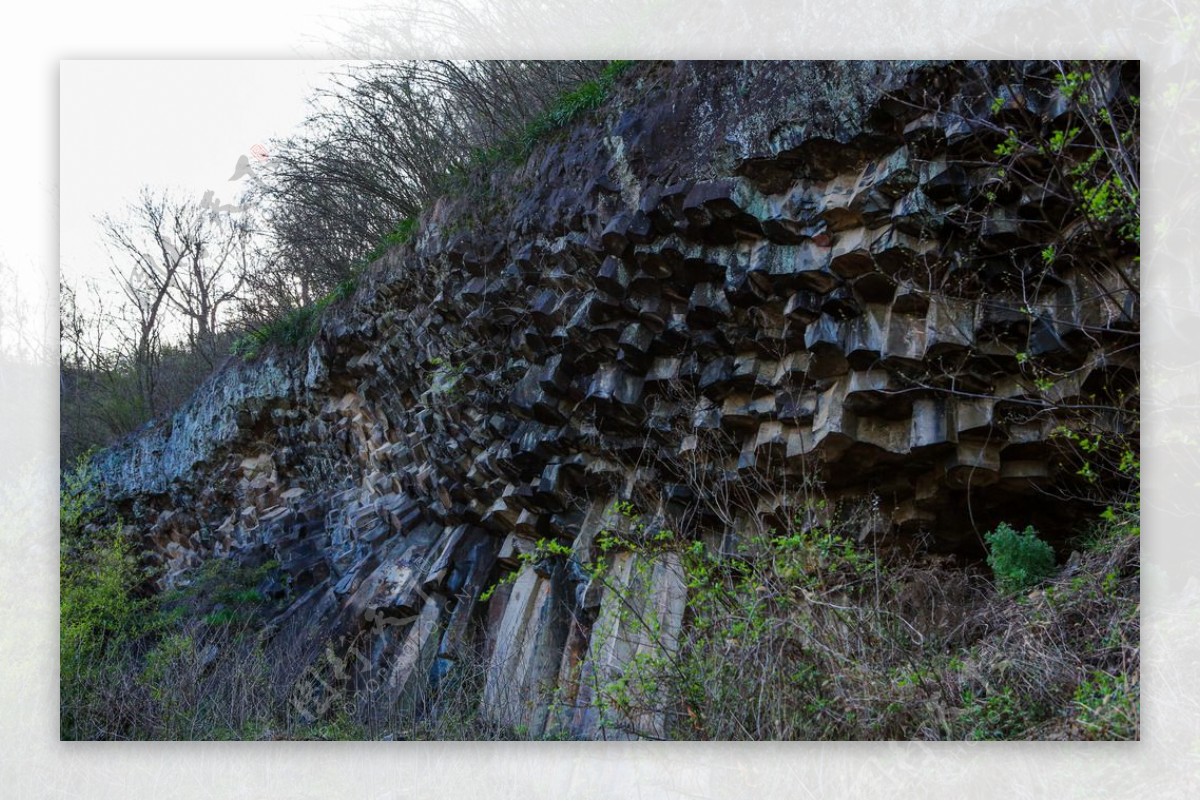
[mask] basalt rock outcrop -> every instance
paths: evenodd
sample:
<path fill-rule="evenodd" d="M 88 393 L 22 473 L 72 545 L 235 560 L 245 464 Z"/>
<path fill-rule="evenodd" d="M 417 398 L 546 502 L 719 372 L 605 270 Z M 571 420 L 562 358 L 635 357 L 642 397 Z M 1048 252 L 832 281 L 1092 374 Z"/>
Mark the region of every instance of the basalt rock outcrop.
<path fill-rule="evenodd" d="M 393 248 L 364 275 L 353 298 L 330 310 L 311 348 L 227 363 L 177 414 L 100 455 L 109 498 L 139 530 L 172 585 L 205 559 L 259 553 L 277 560 L 295 597 L 279 623 L 303 617 L 325 639 L 367 643 L 364 669 L 386 681 L 396 703 L 408 703 L 470 658 L 487 665 L 482 704 L 497 723 L 582 737 L 662 735 L 661 717 L 614 721 L 593 703 L 594 687 L 643 652 L 668 646 L 686 622 L 686 581 L 675 553 L 599 552 L 597 533 L 621 523 L 613 502 L 629 499 L 645 518 L 715 549 L 732 548 L 749 518 L 796 526 L 796 492 L 818 485 L 830 499 L 875 499 L 860 537 L 968 553 L 997 521 L 1034 525 L 1049 538 L 1068 534 L 1081 509 L 1047 492 L 1063 471 L 1058 425 L 1117 426 L 1087 402 L 1097 392 L 1136 383 L 1138 314 L 1133 254 L 1064 214 L 1053 187 L 1020 184 L 987 165 L 1008 114 L 1053 121 L 1065 106 L 1048 80 L 994 99 L 987 64 L 799 63 L 639 64 L 620 79 L 605 108 L 537 146 L 525 164 L 498 172 L 427 211 L 412 243 Z M 622 633 L 616 607 L 632 598 L 662 625 L 656 644 Z M 569 547 L 574 559 L 531 559 L 541 539 Z M 1137 81 L 1133 68 L 1116 66 L 1109 81 L 1115 97 Z M 593 586 L 580 564 L 610 560 L 605 586 Z M 1075 259 L 1043 258 L 1048 240 Z M 512 569 L 518 577 L 482 595 Z"/>

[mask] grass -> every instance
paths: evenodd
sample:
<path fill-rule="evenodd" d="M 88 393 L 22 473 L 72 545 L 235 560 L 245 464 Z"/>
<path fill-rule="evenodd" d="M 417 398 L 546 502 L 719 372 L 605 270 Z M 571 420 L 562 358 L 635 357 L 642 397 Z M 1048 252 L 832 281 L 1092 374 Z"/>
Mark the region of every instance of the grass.
<path fill-rule="evenodd" d="M 1064 739 L 1126 740 L 1140 737 L 1139 527 L 1136 502 L 1117 503 L 1076 541 L 1077 552 L 1034 588 L 1014 594 L 993 584 L 987 573 L 937 557 L 858 547 L 850 536 L 862 522 L 856 507 L 839 508 L 831 522 L 792 531 L 748 533 L 734 554 L 716 554 L 623 510 L 630 524 L 597 537 L 598 560 L 585 568 L 604 581 L 603 559 L 619 551 L 645 552 L 647 569 L 665 553 L 679 553 L 687 586 L 687 625 L 672 650 L 643 652 L 622 671 L 597 682 L 595 702 L 603 718 L 618 729 L 657 715 L 670 739 L 933 740 Z M 270 633 L 265 625 L 289 599 L 267 600 L 259 589 L 278 566 L 212 559 L 195 573 L 190 584 L 169 594 L 147 595 L 144 570 L 118 525 L 104 525 L 83 467 L 63 483 L 62 735 L 69 739 L 529 739 L 534 732 L 491 722 L 480 706 L 489 663 L 470 648 L 434 687 L 422 680 L 399 701 L 386 686 L 356 688 L 346 675 L 353 647 L 330 642 L 301 620 Z M 665 635 L 661 619 L 631 615 L 618 621 L 624 638 L 656 643 Z M 572 558 L 564 546 L 544 542 L 540 550 L 559 559 Z M 615 608 L 647 608 L 617 589 Z M 562 738 L 564 729 L 550 727 L 537 738 Z M 645 581 L 634 581 L 628 592 L 646 591 Z"/>
<path fill-rule="evenodd" d="M 1098 520 L 1090 527 L 1089 547 L 1024 594 L 1009 584 L 997 588 L 985 573 L 939 558 L 864 549 L 851 544 L 858 516 L 852 510 L 840 523 L 781 534 L 769 530 L 745 536 L 736 555 L 717 556 L 698 544 L 685 552 L 689 622 L 673 658 L 637 665 L 599 687 L 600 703 L 618 727 L 636 731 L 637 714 L 652 708 L 673 722 L 668 735 L 676 739 L 924 740 L 1135 739 L 1139 736 L 1139 541 L 1135 507 L 1121 504 L 1122 513 Z M 657 639 L 653 627 L 631 615 L 620 623 L 628 639 Z M 625 538 L 620 547 L 637 547 L 637 538 Z M 654 688 L 639 694 L 636 685 Z"/>
<path fill-rule="evenodd" d="M 331 290 L 313 303 L 290 310 L 260 327 L 251 330 L 235 341 L 231 349 L 233 354 L 247 360 L 257 358 L 270 345 L 294 348 L 308 345 L 318 333 L 323 314 L 328 307 L 351 296 L 356 288 L 358 277 L 371 263 L 379 259 L 392 247 L 409 242 L 415 234 L 418 222 L 416 217 L 405 217 L 389 233 L 385 234 L 365 256 L 355 261 L 350 270 L 350 275 Z"/>
<path fill-rule="evenodd" d="M 344 682 L 350 658 L 333 655 L 338 644 L 310 628 L 310 621 L 294 621 L 277 628 L 269 624 L 293 599 L 288 590 L 279 598 L 265 598 L 261 586 L 278 574 L 278 563 L 211 558 L 190 574 L 188 584 L 167 592 L 152 593 L 148 580 L 152 578 L 121 524 L 100 502 L 96 477 L 86 458 L 63 475 L 60 497 L 62 535 L 60 629 L 60 735 L 64 740 L 423 739 L 513 739 L 515 732 L 487 722 L 479 711 L 486 660 L 466 654 L 436 688 L 421 688 L 408 705 L 396 704 L 385 687 L 358 693 Z M 316 688 L 336 701 L 314 715 L 301 701 Z M 436 707 L 437 717 L 423 713 Z"/>
<path fill-rule="evenodd" d="M 489 169 L 503 163 L 517 165 L 529 156 L 536 145 L 550 134 L 565 127 L 586 113 L 600 108 L 607 100 L 616 79 L 636 62 L 628 60 L 615 60 L 609 62 L 598 77 L 562 94 L 544 111 L 535 117 L 522 129 L 493 145 L 473 150 L 463 173 L 481 169 Z"/>
<path fill-rule="evenodd" d="M 359 262 L 360 267 L 375 261 L 380 258 L 392 247 L 409 242 L 415 234 L 418 221 L 416 217 L 406 217 L 399 222 L 392 231 L 383 236 L 373 249 L 369 252 L 363 261 Z"/>
<path fill-rule="evenodd" d="M 246 360 L 257 359 L 269 345 L 295 348 L 308 345 L 317 334 L 324 311 L 333 304 L 351 296 L 357 285 L 357 279 L 353 276 L 342 281 L 331 291 L 313 303 L 289 311 L 262 326 L 248 332 L 233 342 L 232 353 Z"/>

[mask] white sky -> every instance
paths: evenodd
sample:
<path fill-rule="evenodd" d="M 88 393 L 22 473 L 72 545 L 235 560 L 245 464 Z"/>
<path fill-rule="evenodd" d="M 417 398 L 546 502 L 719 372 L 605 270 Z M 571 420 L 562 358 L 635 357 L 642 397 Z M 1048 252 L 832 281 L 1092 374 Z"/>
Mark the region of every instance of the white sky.
<path fill-rule="evenodd" d="M 222 203 L 234 203 L 247 179 L 232 180 L 239 157 L 248 154 L 252 146 L 289 133 L 306 116 L 305 98 L 346 62 L 305 60 L 241 60 L 135 61 L 62 61 L 60 75 L 60 259 L 63 278 L 78 286 L 86 276 L 106 281 L 109 265 L 95 217 L 108 212 L 118 216 L 144 185 L 175 190 L 200 200 L 208 190 Z"/>

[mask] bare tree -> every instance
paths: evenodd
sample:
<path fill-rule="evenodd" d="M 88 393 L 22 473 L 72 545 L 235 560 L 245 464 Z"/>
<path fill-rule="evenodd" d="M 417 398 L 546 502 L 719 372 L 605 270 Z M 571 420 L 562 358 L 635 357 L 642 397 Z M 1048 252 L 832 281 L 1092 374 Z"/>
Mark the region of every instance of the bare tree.
<path fill-rule="evenodd" d="M 110 249 L 111 272 L 128 303 L 129 318 L 135 329 L 133 340 L 133 363 L 137 376 L 140 396 L 151 414 L 156 413 L 155 394 L 163 325 L 176 276 L 186 260 L 200 253 L 203 226 L 201 212 L 194 203 L 172 201 L 166 193 L 144 188 L 130 209 L 128 219 L 119 219 L 107 214 L 99 220 Z"/>
<path fill-rule="evenodd" d="M 222 320 L 222 311 L 239 298 L 255 259 L 251 239 L 253 230 L 248 220 L 221 212 L 206 212 L 201 218 L 200 236 L 188 255 L 167 295 L 173 309 L 183 318 L 187 326 L 187 344 L 212 368 L 219 354 L 218 334 Z"/>
<path fill-rule="evenodd" d="M 168 191 L 144 188 L 122 216 L 106 215 L 99 219 L 111 262 L 110 271 L 126 302 L 117 314 L 116 335 L 126 337 L 106 351 L 97 338 L 85 336 L 79 318 L 67 325 L 76 355 L 92 352 L 92 368 L 112 367 L 114 361 L 131 370 L 136 378 L 136 393 L 147 416 L 154 416 L 193 388 L 199 373 L 211 371 L 221 352 L 222 323 L 242 291 L 254 258 L 253 229 L 246 220 L 210 210 L 196 200 L 177 197 Z M 163 355 L 170 348 L 176 363 L 175 384 L 165 395 L 161 386 Z M 97 363 L 97 353 L 114 357 Z"/>
<path fill-rule="evenodd" d="M 94 281 L 87 282 L 82 289 L 92 300 L 82 305 L 77 301 L 81 292 L 64 278 L 60 284 L 60 451 L 64 465 L 93 446 L 104 444 L 134 429 L 148 418 L 148 412 L 138 388 L 136 371 L 131 367 L 132 341 L 121 319 L 105 303 L 103 294 Z"/>

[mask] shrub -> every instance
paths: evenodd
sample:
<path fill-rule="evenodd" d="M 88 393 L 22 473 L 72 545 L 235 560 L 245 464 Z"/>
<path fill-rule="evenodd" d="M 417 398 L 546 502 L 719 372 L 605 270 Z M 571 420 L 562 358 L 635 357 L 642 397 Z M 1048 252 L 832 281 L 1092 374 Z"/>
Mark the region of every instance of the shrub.
<path fill-rule="evenodd" d="M 94 519 L 97 509 L 97 499 L 93 488 L 97 477 L 92 464 L 92 458 L 95 452 L 94 447 L 76 458 L 73 468 L 62 473 L 60 484 L 60 529 L 63 535 L 64 542 L 77 538 L 85 526 Z"/>
<path fill-rule="evenodd" d="M 127 675 L 129 646 L 158 624 L 153 603 L 138 594 L 145 579 L 133 543 L 126 537 L 120 519 L 102 526 L 104 511 L 97 493 L 96 475 L 86 455 L 63 475 L 60 492 L 60 720 L 62 736 L 72 739 L 111 736 L 114 727 L 99 713 L 108 703 L 96 690 L 99 685 L 119 689 Z"/>
<path fill-rule="evenodd" d="M 1137 535 L 1106 517 L 1099 522 L 1111 544 L 1104 551 L 1081 554 L 1076 574 L 1052 577 L 1044 593 L 1018 604 L 996 594 L 991 584 L 951 558 L 856 546 L 854 540 L 872 509 L 810 500 L 788 529 L 779 532 L 750 516 L 739 542 L 720 551 L 682 535 L 663 534 L 657 521 L 644 521 L 627 502 L 617 505 L 618 525 L 598 533 L 594 545 L 601 563 L 614 552 L 631 551 L 648 567 L 665 551 L 678 552 L 687 586 L 687 624 L 677 636 L 660 628 L 653 613 L 644 618 L 646 582 L 612 583 L 603 569 L 585 571 L 617 596 L 615 626 L 627 641 L 660 644 L 663 649 L 634 656 L 620 671 L 589 676 L 602 721 L 625 731 L 686 739 L 1132 739 L 1137 737 Z M 996 578 L 1007 589 L 1052 576 L 1055 555 L 1031 527 L 1021 534 L 1003 524 L 988 536 Z M 656 714 L 667 721 L 661 732 L 654 723 Z M 605 636 L 598 618 L 592 637 Z"/>
<path fill-rule="evenodd" d="M 526 126 L 572 87 L 599 80 L 604 66 L 601 62 L 555 61 L 402 60 L 355 65 L 332 77 L 334 86 L 312 98 L 314 110 L 295 135 L 272 143 L 271 168 L 254 173 L 251 198 L 274 212 L 265 225 L 285 280 L 303 276 L 307 285 L 321 292 L 346 275 L 359 255 L 395 233 L 395 220 L 415 216 L 447 188 L 447 177 L 490 154 L 508 153 L 499 143 L 518 139 Z M 575 101 L 586 106 L 587 97 Z"/>
<path fill-rule="evenodd" d="M 104 510 L 98 492 L 98 478 L 88 454 L 79 458 L 72 469 L 63 474 L 60 487 L 60 642 L 64 666 L 72 664 L 77 657 L 85 660 L 100 653 L 111 643 L 119 643 L 139 632 L 146 625 L 144 603 L 135 596 L 144 579 L 132 543 L 125 537 L 120 519 L 102 526 Z"/>
<path fill-rule="evenodd" d="M 1008 524 L 1002 523 L 984 536 L 990 551 L 987 562 L 994 572 L 999 587 L 1004 593 L 1014 594 L 1035 585 L 1052 574 L 1055 564 L 1055 556 L 1051 547 L 1037 536 L 1035 529 L 1031 525 L 1019 534 Z"/>
<path fill-rule="evenodd" d="M 64 667 L 73 664 L 76 658 L 86 660 L 139 634 L 147 626 L 146 603 L 134 593 L 143 580 L 132 545 L 116 525 L 103 530 L 79 560 L 63 560 L 61 571 L 60 622 L 60 641 Z"/>

